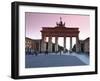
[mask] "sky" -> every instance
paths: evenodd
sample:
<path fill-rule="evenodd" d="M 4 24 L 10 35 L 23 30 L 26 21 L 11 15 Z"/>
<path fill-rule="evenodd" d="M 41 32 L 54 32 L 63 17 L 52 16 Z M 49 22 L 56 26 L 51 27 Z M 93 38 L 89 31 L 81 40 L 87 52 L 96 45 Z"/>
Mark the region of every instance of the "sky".
<path fill-rule="evenodd" d="M 56 26 L 56 22 L 59 22 L 60 21 L 60 17 L 61 17 L 63 22 L 65 22 L 65 27 L 74 28 L 79 28 L 80 33 L 79 34 L 79 39 L 82 40 L 87 39 L 85 38 L 90 37 L 90 16 L 88 15 L 84 15 L 80 14 L 82 15 L 76 14 L 65 14 L 51 13 L 53 14 L 49 13 L 39 13 L 29 12 L 25 12 L 25 19 L 26 37 L 28 37 L 34 39 L 41 39 L 41 32 L 40 32 L 42 29 L 42 27 L 54 27 Z M 62 38 L 59 38 L 59 42 L 60 41 L 62 40 L 63 42 Z"/>

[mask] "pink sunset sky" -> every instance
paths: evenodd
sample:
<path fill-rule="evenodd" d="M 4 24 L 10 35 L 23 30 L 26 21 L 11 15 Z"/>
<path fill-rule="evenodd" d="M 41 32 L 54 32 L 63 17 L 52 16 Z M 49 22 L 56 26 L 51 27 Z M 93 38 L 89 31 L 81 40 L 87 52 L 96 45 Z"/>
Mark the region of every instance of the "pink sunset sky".
<path fill-rule="evenodd" d="M 82 40 L 87 39 L 85 38 L 90 37 L 90 16 L 88 15 L 70 14 L 58 14 L 44 13 L 40 13 L 26 12 L 25 15 L 25 19 L 26 33 L 26 37 L 28 37 L 32 39 L 41 39 L 41 32 L 40 32 L 42 29 L 42 27 L 54 27 L 56 26 L 56 22 L 59 22 L 60 21 L 60 17 L 61 17 L 63 22 L 65 22 L 65 26 L 71 28 L 77 28 L 75 27 L 79 28 L 80 33 L 79 34 L 79 39 Z M 66 46 L 68 50 L 70 47 L 70 40 L 67 36 L 66 42 Z M 63 46 L 63 38 L 59 37 L 58 42 L 59 45 Z M 74 37 L 73 36 L 72 47 L 76 42 L 76 41 Z M 52 42 L 55 43 L 55 39 L 53 37 Z"/>
<path fill-rule="evenodd" d="M 25 18 L 26 32 L 26 37 L 28 37 L 34 39 L 41 39 L 41 34 L 40 30 L 42 30 L 42 27 L 54 27 L 56 26 L 56 22 L 59 22 L 60 21 L 60 17 L 62 17 L 62 21 L 65 22 L 65 26 L 71 28 L 73 28 L 78 27 L 80 32 L 79 35 L 79 39 L 83 40 L 87 38 L 88 37 L 90 37 L 90 16 L 88 15 L 71 14 L 58 14 L 44 13 L 37 13 L 29 12 L 25 12 Z"/>

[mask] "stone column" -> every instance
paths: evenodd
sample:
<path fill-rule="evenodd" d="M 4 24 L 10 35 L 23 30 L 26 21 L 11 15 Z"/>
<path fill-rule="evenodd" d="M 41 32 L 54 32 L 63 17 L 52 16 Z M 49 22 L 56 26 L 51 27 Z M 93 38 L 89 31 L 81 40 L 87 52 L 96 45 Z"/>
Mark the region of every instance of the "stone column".
<path fill-rule="evenodd" d="M 48 52 L 52 52 L 52 37 L 49 37 L 48 46 Z"/>
<path fill-rule="evenodd" d="M 66 37 L 64 37 L 64 50 L 63 50 L 65 53 L 66 49 Z"/>
<path fill-rule="evenodd" d="M 77 35 L 76 40 L 76 52 L 79 52 L 79 37 Z"/>
<path fill-rule="evenodd" d="M 58 50 L 58 37 L 55 37 L 55 52 L 59 51 Z"/>
<path fill-rule="evenodd" d="M 72 37 L 70 37 L 70 51 L 72 51 Z"/>
<path fill-rule="evenodd" d="M 40 51 L 41 47 L 40 49 L 41 45 L 40 44 L 41 44 L 39 40 L 39 50 L 38 48 L 39 53 Z"/>
<path fill-rule="evenodd" d="M 46 37 L 43 36 L 42 39 L 41 48 L 41 52 L 45 52 L 46 50 L 46 42 L 45 41 Z"/>

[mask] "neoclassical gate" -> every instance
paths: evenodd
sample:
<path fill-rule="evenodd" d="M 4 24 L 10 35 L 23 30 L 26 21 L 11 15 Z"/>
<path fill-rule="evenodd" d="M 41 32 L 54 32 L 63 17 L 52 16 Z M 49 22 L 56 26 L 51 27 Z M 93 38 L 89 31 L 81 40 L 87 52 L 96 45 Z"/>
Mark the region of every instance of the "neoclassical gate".
<path fill-rule="evenodd" d="M 72 28 L 74 27 L 71 28 L 65 27 L 65 22 L 63 23 L 61 18 L 60 17 L 60 22 L 59 23 L 57 22 L 55 27 L 42 27 L 41 34 L 42 32 L 42 39 L 41 48 L 41 52 L 46 52 L 44 51 L 52 52 L 52 37 L 55 37 L 55 51 L 58 51 L 58 37 L 63 37 L 64 39 L 64 45 L 63 43 L 64 47 L 64 50 L 63 51 L 67 50 L 66 49 L 66 38 L 69 37 L 70 37 L 70 51 L 72 48 L 72 37 L 76 37 L 76 52 L 80 51 L 79 50 L 79 43 L 78 45 L 79 37 L 79 31 L 80 33 L 79 28 Z M 48 38 L 48 49 L 46 49 L 46 41 L 45 40 L 47 36 Z"/>

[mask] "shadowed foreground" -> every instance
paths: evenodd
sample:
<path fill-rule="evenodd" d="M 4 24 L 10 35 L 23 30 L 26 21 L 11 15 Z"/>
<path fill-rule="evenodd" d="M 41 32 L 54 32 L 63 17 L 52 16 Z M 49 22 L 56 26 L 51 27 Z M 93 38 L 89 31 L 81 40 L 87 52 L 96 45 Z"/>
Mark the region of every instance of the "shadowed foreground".
<path fill-rule="evenodd" d="M 66 66 L 73 66 L 88 65 L 89 63 L 89 57 L 88 57 L 84 55 L 72 54 L 68 55 L 67 53 L 67 55 L 63 54 L 64 55 L 59 55 L 51 54 L 46 56 L 42 54 L 42 55 L 35 56 L 33 55 L 26 55 L 25 58 L 25 66 L 26 68 L 30 68 L 45 67 L 51 67 Z"/>

